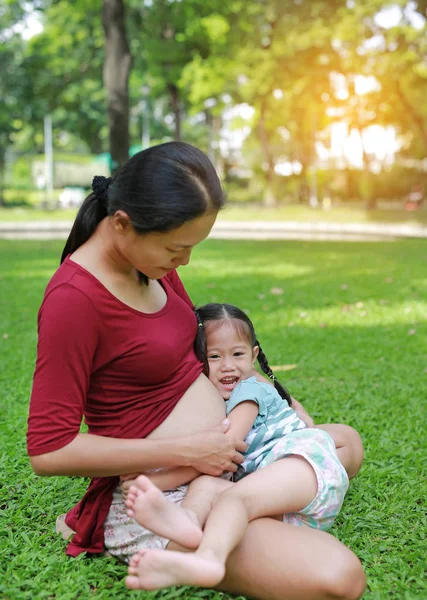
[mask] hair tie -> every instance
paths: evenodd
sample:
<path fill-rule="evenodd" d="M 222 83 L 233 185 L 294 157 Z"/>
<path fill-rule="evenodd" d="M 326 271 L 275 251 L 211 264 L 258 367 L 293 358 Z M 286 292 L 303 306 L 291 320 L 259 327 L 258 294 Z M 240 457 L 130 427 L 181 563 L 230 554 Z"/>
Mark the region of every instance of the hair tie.
<path fill-rule="evenodd" d="M 111 176 L 107 178 L 103 176 L 94 176 L 92 183 L 92 189 L 94 194 L 97 199 L 101 201 L 105 204 L 108 198 L 107 192 L 112 180 Z"/>
<path fill-rule="evenodd" d="M 195 314 L 197 319 L 198 325 L 198 327 L 202 327 L 204 326 L 199 314 L 196 309 Z"/>

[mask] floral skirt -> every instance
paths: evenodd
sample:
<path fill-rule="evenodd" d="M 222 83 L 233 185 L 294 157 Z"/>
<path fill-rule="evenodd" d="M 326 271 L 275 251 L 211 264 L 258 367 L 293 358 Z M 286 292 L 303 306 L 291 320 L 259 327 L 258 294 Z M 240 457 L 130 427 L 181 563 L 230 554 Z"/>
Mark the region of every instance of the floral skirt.
<path fill-rule="evenodd" d="M 128 516 L 126 512 L 126 507 L 123 501 L 119 485 L 114 492 L 111 506 L 104 524 L 104 541 L 106 550 L 112 555 L 122 561 L 127 563 L 131 557 L 141 549 L 145 548 L 158 549 L 165 549 L 170 540 L 157 535 L 142 526 L 134 519 Z M 168 501 L 175 503 L 180 505 L 187 493 L 188 485 L 181 485 L 174 489 L 163 492 Z"/>

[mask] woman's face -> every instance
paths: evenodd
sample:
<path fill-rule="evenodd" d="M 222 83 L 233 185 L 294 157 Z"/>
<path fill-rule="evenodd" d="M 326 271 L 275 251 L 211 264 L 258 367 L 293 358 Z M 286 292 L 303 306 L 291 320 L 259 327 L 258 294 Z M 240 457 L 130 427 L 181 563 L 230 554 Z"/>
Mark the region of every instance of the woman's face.
<path fill-rule="evenodd" d="M 136 269 L 151 279 L 159 279 L 180 266 L 188 264 L 192 249 L 208 236 L 216 219 L 217 213 L 212 212 L 196 218 L 185 223 L 176 229 L 165 233 L 159 232 L 153 232 L 143 235 L 137 234 L 131 226 L 119 236 L 118 250 L 122 257 Z"/>

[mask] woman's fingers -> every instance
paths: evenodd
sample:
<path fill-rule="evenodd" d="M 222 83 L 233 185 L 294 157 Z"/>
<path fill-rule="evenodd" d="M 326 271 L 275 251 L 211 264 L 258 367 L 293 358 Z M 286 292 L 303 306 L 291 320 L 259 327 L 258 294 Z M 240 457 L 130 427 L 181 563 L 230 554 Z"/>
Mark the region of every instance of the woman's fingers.
<path fill-rule="evenodd" d="M 210 475 L 217 476 L 228 470 L 234 472 L 236 471 L 238 465 L 242 463 L 244 459 L 242 453 L 247 449 L 247 445 L 244 441 L 235 439 L 231 436 L 224 433 L 228 423 L 224 423 L 214 430 L 202 432 L 191 436 L 191 444 L 186 447 L 190 451 L 186 458 L 186 462 L 201 472 Z"/>
<path fill-rule="evenodd" d="M 234 440 L 234 444 L 235 448 L 238 453 L 243 452 L 244 452 L 247 450 L 248 446 L 245 441 L 239 440 Z M 239 461 L 237 462 L 241 462 L 243 461 Z M 238 455 L 241 456 L 241 454 Z"/>

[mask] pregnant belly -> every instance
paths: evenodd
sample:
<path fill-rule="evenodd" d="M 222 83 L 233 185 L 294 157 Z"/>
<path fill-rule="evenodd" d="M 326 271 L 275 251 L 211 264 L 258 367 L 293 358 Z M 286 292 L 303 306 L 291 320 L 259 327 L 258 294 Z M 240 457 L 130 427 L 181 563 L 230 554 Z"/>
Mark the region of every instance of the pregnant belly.
<path fill-rule="evenodd" d="M 195 433 L 215 427 L 221 423 L 225 417 L 225 402 L 219 393 L 210 381 L 202 374 L 197 379 L 187 390 L 166 420 L 147 437 L 156 438 L 175 437 Z"/>

